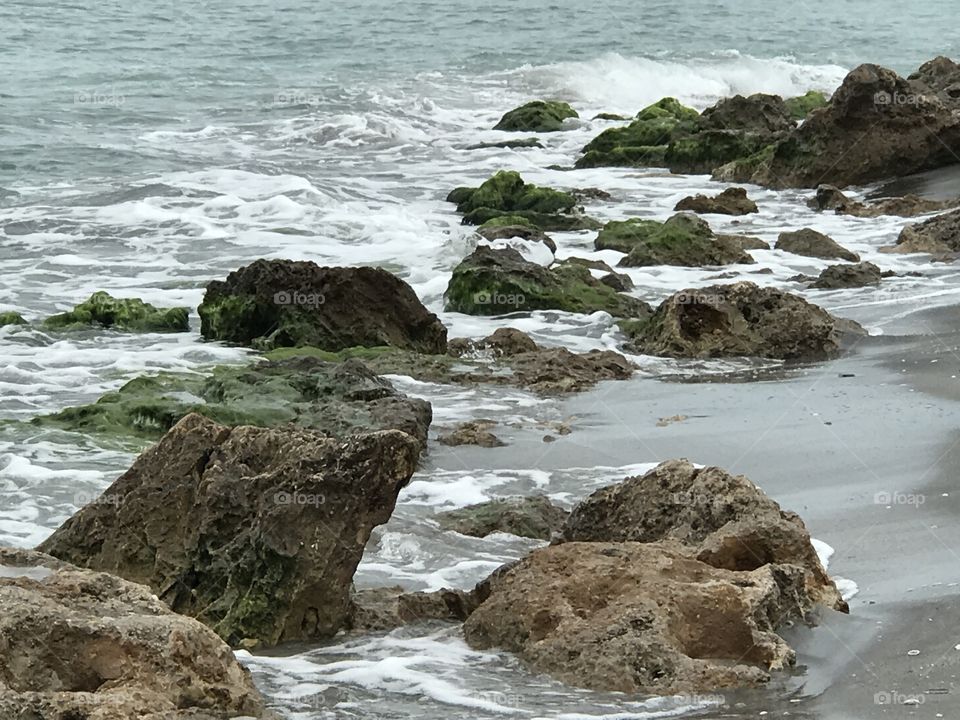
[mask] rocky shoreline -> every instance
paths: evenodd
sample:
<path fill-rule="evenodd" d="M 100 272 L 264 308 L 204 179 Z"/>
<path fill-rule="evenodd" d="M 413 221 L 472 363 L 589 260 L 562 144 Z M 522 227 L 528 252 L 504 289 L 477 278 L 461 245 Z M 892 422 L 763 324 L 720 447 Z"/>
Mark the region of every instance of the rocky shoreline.
<path fill-rule="evenodd" d="M 567 396 L 635 376 L 637 355 L 686 359 L 751 357 L 797 364 L 836 358 L 866 337 L 863 328 L 795 294 L 745 281 L 676 290 L 655 308 L 634 295 L 631 278 L 591 258 L 556 259 L 555 232 L 596 231 L 595 249 L 617 251 L 621 268 L 755 265 L 750 251 L 770 247 L 755 237 L 716 233 L 700 214 L 748 215 L 759 211 L 744 187 L 683 199 L 665 222 L 627 218 L 601 223 L 588 214 L 591 203 L 605 202 L 603 188 L 541 188 L 504 169 L 476 187 L 456 187 L 447 198 L 477 231 L 477 247 L 454 268 L 445 293 L 446 310 L 481 317 L 546 310 L 610 314 L 619 326 L 619 350 L 580 352 L 540 345 L 524 332 L 505 326 L 485 338 L 454 338 L 405 281 L 382 269 L 321 266 L 309 261 L 257 260 L 208 285 L 199 313 L 203 339 L 249 347 L 265 356 L 251 366 L 214 368 L 206 375 L 165 374 L 137 378 L 97 401 L 33 419 L 32 424 L 121 440 L 146 449 L 129 470 L 33 551 L 0 549 L 0 591 L 12 610 L 0 634 L 9 651 L 0 656 L 0 707 L 13 717 L 106 720 L 124 717 L 273 717 L 229 648 L 259 651 L 289 642 L 321 642 L 343 633 L 381 631 L 432 619 L 460 623 L 471 648 L 511 651 L 530 669 L 577 687 L 650 695 L 690 694 L 763 685 L 797 661 L 783 634 L 849 608 L 819 559 L 803 520 L 771 500 L 745 477 L 675 459 L 598 491 L 567 510 L 531 497 L 468 509 L 444 521 L 448 530 L 479 537 L 499 531 L 550 542 L 468 589 L 409 594 L 400 588 L 355 589 L 353 578 L 374 529 L 389 521 L 401 492 L 431 448 L 431 404 L 400 391 L 387 375 L 457 386 L 507 385 L 543 396 Z M 924 253 L 951 262 L 960 250 L 960 200 L 937 203 L 910 196 L 869 203 L 850 201 L 841 189 L 960 162 L 960 66 L 938 57 L 907 78 L 869 64 L 853 70 L 832 97 L 737 96 L 699 113 L 667 97 L 586 145 L 576 167 L 664 167 L 680 173 L 712 173 L 717 180 L 815 190 L 810 208 L 853 217 L 897 215 L 906 219 L 893 253 Z M 98 292 L 69 312 L 43 319 L 44 330 L 64 333 L 91 326 L 123 332 L 189 332 L 188 308 L 163 308 Z M 881 286 L 887 273 L 811 227 L 781 232 L 774 250 L 833 262 L 817 277 L 797 278 L 812 290 Z M 539 101 L 506 113 L 496 129 L 508 132 L 561 132 L 577 111 L 561 103 Z M 501 447 L 494 421 L 459 425 L 438 438 L 446 446 Z M 16 633 L 25 625 L 37 628 L 37 642 L 25 646 Z M 66 614 L 71 632 L 40 633 Z M 30 326 L 20 314 L 4 313 L 0 325 Z"/>

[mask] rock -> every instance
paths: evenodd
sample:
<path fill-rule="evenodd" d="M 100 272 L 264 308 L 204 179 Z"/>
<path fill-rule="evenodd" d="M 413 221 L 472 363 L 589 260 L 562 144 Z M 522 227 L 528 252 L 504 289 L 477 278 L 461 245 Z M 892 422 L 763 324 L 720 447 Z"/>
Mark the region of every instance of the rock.
<path fill-rule="evenodd" d="M 698 121 L 698 130 L 731 130 L 754 133 L 766 139 L 774 138 L 795 128 L 795 123 L 787 107 L 779 96 L 761 93 L 757 93 L 749 96 L 737 95 L 722 99 L 713 106 L 704 110 Z"/>
<path fill-rule="evenodd" d="M 106 574 L 77 568 L 37 552 L 0 548 L 0 646 L 0 717 L 63 720 L 121 720 L 132 717 L 159 720 L 233 718 L 272 718 L 246 669 L 239 664 L 226 644 L 211 630 L 194 620 L 174 613 L 146 587 Z"/>
<path fill-rule="evenodd" d="M 536 132 L 553 132 L 562 130 L 564 120 L 579 117 L 578 113 L 566 102 L 536 100 L 507 112 L 495 126 L 493 130 Z"/>
<path fill-rule="evenodd" d="M 803 595 L 803 573 L 798 567 L 769 565 L 747 572 L 719 569 L 692 558 L 678 543 L 587 543 L 571 542 L 536 550 L 516 564 L 505 566 L 487 581 L 486 599 L 463 623 L 466 642 L 477 650 L 501 649 L 514 653 L 536 673 L 544 673 L 571 685 L 597 690 L 664 695 L 713 691 L 718 689 L 759 685 L 769 680 L 769 672 L 793 666 L 796 655 L 774 630 L 799 618 L 797 599 Z"/>
<path fill-rule="evenodd" d="M 576 188 L 569 191 L 580 202 L 591 200 L 609 201 L 613 198 L 612 194 L 599 188 L 591 187 L 586 188 Z"/>
<path fill-rule="evenodd" d="M 851 199 L 834 186 L 828 185 L 819 185 L 816 194 L 807 204 L 811 209 L 823 211 L 833 209 L 836 213 L 861 217 L 875 217 L 886 215 L 909 217 L 954 207 L 958 204 L 958 200 L 946 201 L 931 200 L 911 194 L 900 197 L 884 198 L 868 204 Z"/>
<path fill-rule="evenodd" d="M 905 80 L 892 71 L 875 65 L 864 64 L 849 73 L 826 107 L 810 115 L 804 123 L 752 160 L 718 170 L 715 177 L 735 182 L 750 182 L 771 187 L 815 187 L 823 182 L 837 186 L 864 185 L 888 178 L 907 175 L 957 163 L 955 148 L 960 147 L 960 117 L 934 95 L 925 94 L 923 85 Z"/>
<path fill-rule="evenodd" d="M 583 148 L 584 155 L 576 162 L 575 167 L 584 168 L 607 166 L 626 166 L 631 167 L 662 166 L 668 146 L 672 139 L 686 135 L 694 129 L 698 114 L 695 110 L 682 105 L 673 98 L 664 98 L 639 112 L 635 120 L 625 127 L 608 128 Z"/>
<path fill-rule="evenodd" d="M 616 316 L 647 316 L 651 311 L 643 301 L 618 293 L 592 276 L 588 268 L 565 264 L 549 269 L 528 261 L 513 249 L 496 249 L 480 246 L 455 268 L 445 294 L 446 308 L 451 311 L 475 315 L 496 315 L 514 312 L 552 309 L 581 313 L 590 313 L 602 310 Z"/>
<path fill-rule="evenodd" d="M 694 214 L 680 213 L 661 223 L 653 220 L 635 219 L 624 221 L 613 221 L 607 224 L 595 240 L 595 249 L 616 249 L 628 254 L 618 263 L 624 267 L 641 267 L 661 265 L 696 267 L 754 262 L 738 242 L 716 236 L 706 222 Z"/>
<path fill-rule="evenodd" d="M 603 261 L 579 257 L 569 257 L 557 262 L 558 265 L 563 264 L 567 264 L 580 265 L 589 269 L 601 271 L 607 273 L 613 273 L 614 269 L 610 265 Z"/>
<path fill-rule="evenodd" d="M 793 254 L 823 259 L 841 259 L 855 262 L 859 262 L 859 256 L 841 246 L 828 236 L 806 227 L 797 231 L 780 233 L 774 249 L 782 250 Z"/>
<path fill-rule="evenodd" d="M 657 356 L 678 357 L 714 357 L 747 356 L 794 360 L 815 360 L 835 356 L 839 351 L 842 337 L 849 332 L 857 332 L 859 327 L 847 321 L 841 321 L 801 297 L 772 288 L 762 288 L 749 281 L 682 291 L 664 300 L 650 319 L 633 324 L 621 323 L 621 328 L 633 339 L 627 346 L 633 351 Z"/>
<path fill-rule="evenodd" d="M 95 293 L 86 301 L 78 305 L 71 311 L 46 318 L 43 322 L 44 327 L 51 329 L 69 328 L 75 326 L 98 326 L 118 330 L 138 332 L 189 332 L 189 309 L 184 307 L 160 309 L 137 298 L 117 299 L 102 291 Z"/>
<path fill-rule="evenodd" d="M 822 271 L 811 287 L 818 289 L 830 289 L 853 288 L 879 284 L 882 277 L 881 269 L 871 262 L 861 262 L 853 265 L 832 265 Z"/>
<path fill-rule="evenodd" d="M 784 104 L 791 117 L 795 120 L 801 121 L 806 119 L 812 111 L 818 109 L 827 105 L 829 101 L 823 92 L 811 90 L 801 96 L 789 98 L 784 100 Z"/>
<path fill-rule="evenodd" d="M 925 63 L 914 73 L 907 77 L 909 81 L 931 94 L 935 94 L 947 107 L 956 110 L 960 110 L 960 66 L 950 59 L 943 56 L 939 56 Z"/>
<path fill-rule="evenodd" d="M 537 138 L 529 138 L 525 139 L 510 140 L 495 142 L 483 142 L 471 145 L 466 148 L 468 150 L 491 149 L 507 149 L 530 148 L 543 148 L 543 146 Z"/>
<path fill-rule="evenodd" d="M 672 460 L 662 463 L 647 473 L 598 490 L 575 506 L 563 527 L 557 542 L 634 542 L 649 543 L 664 540 L 676 541 L 689 548 L 697 559 L 712 566 L 729 570 L 752 571 L 770 563 L 799 566 L 805 573 L 804 614 L 818 604 L 846 612 L 846 604 L 821 564 L 802 520 L 794 513 L 784 511 L 745 476 L 734 476 L 717 467 L 697 468 L 687 460 Z"/>
<path fill-rule="evenodd" d="M 604 284 L 618 292 L 627 292 L 635 288 L 635 286 L 632 280 L 628 275 L 621 273 L 611 272 L 599 278 L 600 282 Z"/>
<path fill-rule="evenodd" d="M 604 112 L 596 115 L 591 119 L 594 121 L 600 120 L 611 121 L 627 121 L 631 118 L 621 115 L 612 113 L 608 113 Z"/>
<path fill-rule="evenodd" d="M 544 244 L 553 254 L 557 251 L 557 245 L 551 237 L 522 217 L 501 216 L 486 222 L 477 229 L 477 233 L 485 239 L 491 242 L 504 239 L 515 238 L 521 238 L 531 242 Z"/>
<path fill-rule="evenodd" d="M 721 234 L 716 236 L 723 241 L 735 243 L 743 250 L 771 250 L 770 245 L 761 239 L 754 236 Z M 759 270 L 755 272 L 761 272 L 764 270 Z M 771 272 L 769 269 L 764 269 Z"/>
<path fill-rule="evenodd" d="M 532 539 L 549 540 L 555 531 L 560 529 L 568 515 L 566 511 L 550 502 L 545 496 L 502 498 L 487 502 L 441 513 L 436 516 L 443 531 L 454 531 L 464 535 L 481 538 L 496 532 L 511 534 Z"/>
<path fill-rule="evenodd" d="M 494 421 L 478 420 L 461 423 L 451 430 L 438 436 L 437 440 L 440 444 L 451 446 L 472 445 L 489 448 L 506 446 L 490 429 L 498 424 Z"/>
<path fill-rule="evenodd" d="M 664 155 L 663 163 L 672 173 L 691 174 L 711 174 L 717 168 L 733 161 L 751 156 L 765 148 L 767 140 L 755 133 L 738 130 L 704 130 L 692 135 L 672 140 Z"/>
<path fill-rule="evenodd" d="M 713 198 L 701 194 L 684 198 L 678 202 L 674 209 L 676 211 L 688 211 L 700 214 L 724 214 L 736 216 L 759 212 L 756 203 L 749 199 L 745 189 L 736 187 L 726 189 Z"/>
<path fill-rule="evenodd" d="M 930 218 L 924 221 L 906 226 L 901 232 L 897 240 L 897 246 L 908 248 L 902 252 L 931 252 L 935 253 L 960 251 L 960 209 Z"/>
<path fill-rule="evenodd" d="M 18 325 L 24 325 L 28 324 L 26 320 L 19 313 L 11 311 L 0 312 L 0 327 Z"/>
<path fill-rule="evenodd" d="M 312 346 L 331 351 L 357 346 L 391 346 L 429 353 L 443 353 L 446 347 L 446 329 L 436 316 L 424 307 L 408 284 L 385 270 L 367 267 L 321 267 L 309 261 L 269 260 L 260 259 L 229 274 L 225 281 L 214 281 L 208 284 L 203 302 L 198 309 L 201 319 L 201 333 L 207 340 L 218 340 L 265 349 L 283 347 Z"/>
<path fill-rule="evenodd" d="M 444 589 L 432 592 L 408 592 L 400 587 L 366 589 L 357 591 L 351 597 L 349 629 L 355 631 L 386 631 L 412 624 L 433 621 L 462 622 L 475 610 L 479 602 L 473 593 L 460 590 Z"/>
<path fill-rule="evenodd" d="M 516 218 L 522 217 L 530 224 L 547 231 L 552 230 L 562 231 L 595 227 L 597 223 L 591 219 L 573 212 L 578 201 L 573 194 L 525 183 L 518 172 L 510 171 L 499 171 L 477 188 L 460 187 L 450 192 L 446 200 L 457 204 L 457 211 L 464 214 L 463 224 L 482 225 L 497 217 L 510 216 L 509 224 L 518 224 Z"/>
<path fill-rule="evenodd" d="M 510 356 L 539 351 L 539 347 L 527 334 L 513 328 L 500 328 L 490 335 L 476 342 L 469 341 L 469 351 L 484 350 L 490 350 L 495 358 Z"/>
<path fill-rule="evenodd" d="M 357 435 L 344 442 L 301 428 L 266 429 L 250 427 L 228 428 L 196 414 L 185 417 L 105 491 L 101 499 L 82 508 L 37 549 L 79 566 L 108 572 L 148 585 L 175 612 L 199 619 L 230 643 L 271 645 L 290 640 L 318 640 L 333 637 L 347 621 L 350 583 L 373 527 L 389 520 L 399 492 L 414 472 L 420 448 L 406 432 L 388 431 Z"/>
<path fill-rule="evenodd" d="M 427 401 L 408 397 L 397 391 L 389 381 L 374 374 L 360 360 L 351 358 L 338 362 L 307 356 L 295 356 L 246 366 L 222 366 L 214 368 L 210 375 L 169 373 L 135 378 L 115 392 L 106 394 L 93 404 L 67 408 L 51 415 L 34 418 L 32 424 L 114 437 L 127 435 L 154 440 L 158 439 L 184 417 L 195 412 L 228 426 L 280 427 L 290 423 L 338 437 L 360 432 L 394 429 L 411 434 L 425 448 L 433 410 Z"/>

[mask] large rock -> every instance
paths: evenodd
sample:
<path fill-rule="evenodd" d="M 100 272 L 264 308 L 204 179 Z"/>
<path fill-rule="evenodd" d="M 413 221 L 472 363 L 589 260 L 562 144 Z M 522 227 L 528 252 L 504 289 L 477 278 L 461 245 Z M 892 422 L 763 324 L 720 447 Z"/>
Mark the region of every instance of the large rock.
<path fill-rule="evenodd" d="M 71 311 L 48 317 L 43 322 L 44 327 L 52 329 L 97 326 L 117 330 L 139 332 L 189 332 L 189 309 L 184 307 L 168 308 L 158 308 L 137 298 L 115 298 L 103 291 L 95 292 L 88 300 L 75 306 Z"/>
<path fill-rule="evenodd" d="M 493 130 L 536 132 L 553 132 L 562 130 L 564 120 L 579 117 L 578 113 L 567 103 L 558 101 L 548 101 L 536 100 L 507 112 L 495 126 Z"/>
<path fill-rule="evenodd" d="M 960 110 L 960 65 L 950 59 L 943 56 L 939 56 L 922 65 L 917 71 L 909 76 L 909 80 L 929 93 L 934 94 L 948 107 L 954 110 Z"/>
<path fill-rule="evenodd" d="M 744 188 L 734 187 L 726 189 L 713 198 L 700 194 L 684 198 L 678 202 L 674 209 L 676 211 L 687 211 L 702 214 L 724 214 L 737 216 L 759 212 L 756 203 L 749 199 Z"/>
<path fill-rule="evenodd" d="M 692 267 L 713 266 L 742 263 L 749 264 L 754 262 L 753 258 L 743 250 L 742 245 L 729 237 L 715 235 L 707 222 L 690 213 L 680 213 L 663 222 L 636 218 L 625 221 L 610 221 L 601 231 L 595 241 L 596 250 L 615 249 L 628 254 L 618 265 L 625 267 L 641 267 L 664 265 Z"/>
<path fill-rule="evenodd" d="M 479 537 L 484 537 L 492 533 L 501 532 L 534 539 L 549 540 L 554 532 L 560 529 L 568 515 L 566 511 L 550 502 L 546 496 L 503 498 L 441 513 L 437 517 L 441 529 L 454 531 L 464 535 Z"/>
<path fill-rule="evenodd" d="M 834 265 L 825 268 L 811 286 L 812 288 L 828 290 L 833 289 L 854 288 L 880 284 L 883 274 L 878 266 L 869 262 L 861 262 L 856 264 Z"/>
<path fill-rule="evenodd" d="M 445 352 L 447 331 L 437 317 L 423 306 L 410 286 L 384 269 L 365 267 L 321 267 L 309 261 L 269 260 L 262 259 L 229 274 L 225 281 L 212 281 L 207 287 L 203 302 L 198 309 L 201 319 L 201 333 L 207 340 L 219 340 L 266 349 L 281 347 L 313 346 L 331 351 L 357 346 L 391 346 L 425 352 Z"/>
<path fill-rule="evenodd" d="M 748 356 L 795 360 L 816 360 L 831 357 L 839 352 L 843 336 L 848 333 L 862 333 L 862 329 L 851 321 L 839 320 L 818 306 L 809 303 L 801 297 L 772 288 L 762 288 L 749 281 L 682 291 L 664 300 L 649 320 L 633 324 L 621 323 L 621 328 L 631 336 L 630 349 L 645 354 L 673 357 L 713 357 Z"/>
<path fill-rule="evenodd" d="M 814 113 L 785 139 L 775 142 L 765 151 L 717 170 L 715 178 L 735 182 L 751 182 L 772 187 L 815 187 L 824 182 L 838 186 L 869 184 L 887 178 L 906 175 L 956 163 L 960 147 L 960 116 L 921 83 L 904 80 L 892 70 L 865 63 L 849 73 L 826 107 Z"/>
<path fill-rule="evenodd" d="M 333 637 L 347 618 L 350 583 L 373 527 L 389 520 L 399 492 L 413 474 L 419 453 L 418 443 L 404 432 L 388 431 L 359 435 L 343 442 L 300 428 L 266 429 L 250 427 L 227 428 L 199 415 L 189 415 L 135 461 L 132 467 L 107 489 L 101 499 L 82 508 L 38 548 L 42 551 L 79 566 L 109 572 L 148 586 L 175 611 L 201 620 L 231 644 L 257 642 L 268 646 L 287 640 L 315 640 Z"/>
<path fill-rule="evenodd" d="M 223 720 L 236 717 L 271 718 L 248 673 L 234 657 L 229 647 L 212 631 L 195 620 L 173 613 L 149 588 L 103 573 L 80 569 L 37 552 L 0 548 L 0 708 L 0 717 L 13 719 L 60 720 L 126 720 L 133 717 L 148 720 Z"/>
<path fill-rule="evenodd" d="M 842 247 L 831 238 L 824 234 L 809 228 L 804 228 L 799 230 L 781 233 L 774 248 L 793 254 L 823 259 L 840 259 L 855 262 L 859 261 L 859 256 L 855 253 Z"/>
<path fill-rule="evenodd" d="M 769 94 L 757 93 L 749 96 L 737 95 L 722 99 L 713 106 L 704 110 L 698 121 L 698 127 L 701 131 L 708 130 L 733 130 L 754 133 L 767 139 L 774 138 L 793 129 L 795 124 L 790 112 L 781 97 Z"/>
<path fill-rule="evenodd" d="M 593 277 L 587 267 L 565 264 L 549 269 L 528 261 L 517 251 L 510 248 L 496 249 L 480 246 L 455 268 L 445 294 L 447 310 L 474 315 L 496 315 L 514 312 L 552 309 L 580 313 L 590 313 L 602 310 L 619 317 L 646 317 L 652 312 L 643 301 L 618 292 Z"/>
<path fill-rule="evenodd" d="M 960 251 L 960 209 L 930 218 L 924 221 L 906 226 L 901 232 L 897 240 L 897 246 L 904 246 L 914 252 L 931 252 L 940 253 L 948 251 Z"/>
<path fill-rule="evenodd" d="M 92 404 L 70 407 L 51 415 L 34 418 L 32 424 L 115 437 L 127 435 L 148 439 L 158 439 L 185 416 L 195 412 L 226 425 L 251 425 L 261 427 L 278 427 L 291 423 L 338 437 L 360 432 L 393 429 L 404 431 L 417 439 L 424 448 L 433 413 L 429 402 L 407 396 L 397 391 L 389 381 L 376 375 L 359 359 L 351 358 L 335 363 L 318 357 L 294 356 L 247 366 L 222 366 L 214 368 L 210 375 L 170 373 L 138 377 Z"/>

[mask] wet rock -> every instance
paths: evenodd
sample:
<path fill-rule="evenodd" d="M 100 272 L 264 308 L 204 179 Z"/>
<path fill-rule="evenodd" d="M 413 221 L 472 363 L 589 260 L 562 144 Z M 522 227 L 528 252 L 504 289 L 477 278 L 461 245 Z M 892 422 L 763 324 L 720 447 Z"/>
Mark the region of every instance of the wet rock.
<path fill-rule="evenodd" d="M 833 265 L 825 268 L 810 286 L 817 289 L 832 289 L 853 288 L 879 284 L 883 276 L 879 267 L 869 262 L 861 262 L 853 265 Z"/>
<path fill-rule="evenodd" d="M 859 261 L 859 256 L 836 243 L 833 239 L 824 234 L 808 228 L 804 228 L 797 231 L 781 233 L 774 248 L 798 255 L 823 259 L 840 259 L 855 262 Z"/>
<path fill-rule="evenodd" d="M 28 324 L 26 320 L 19 313 L 11 311 L 0 312 L 0 327 L 11 325 L 24 325 Z"/>
<path fill-rule="evenodd" d="M 490 149 L 494 148 L 499 149 L 538 148 L 543 148 L 543 146 L 537 138 L 530 138 L 526 139 L 522 139 L 493 142 L 483 142 L 471 145 L 465 149 L 469 150 Z"/>
<path fill-rule="evenodd" d="M 103 573 L 81 569 L 33 551 L 0 548 L 0 608 L 0 647 L 0 715 L 4 718 L 119 720 L 126 717 L 159 720 L 233 718 L 276 718 L 266 708 L 246 669 L 239 664 L 226 644 L 212 631 L 195 620 L 173 613 L 149 588 Z"/>
<path fill-rule="evenodd" d="M 745 189 L 736 187 L 726 189 L 713 198 L 701 194 L 684 198 L 678 202 L 674 209 L 676 211 L 687 211 L 702 214 L 714 213 L 738 216 L 758 212 L 757 204 L 749 199 Z"/>
<path fill-rule="evenodd" d="M 607 201 L 611 200 L 613 196 L 608 192 L 598 188 L 591 187 L 589 188 L 575 188 L 570 191 L 578 201 L 596 200 Z"/>
<path fill-rule="evenodd" d="M 803 95 L 785 99 L 784 104 L 791 117 L 795 120 L 805 120 L 811 112 L 827 105 L 829 101 L 823 92 L 811 90 Z"/>
<path fill-rule="evenodd" d="M 921 222 L 908 225 L 902 230 L 897 240 L 897 246 L 903 248 L 902 252 L 929 252 L 936 253 L 960 251 L 960 210 L 936 216 Z"/>
<path fill-rule="evenodd" d="M 834 186 L 828 185 L 819 185 L 816 194 L 807 204 L 813 210 L 832 210 L 837 213 L 859 217 L 875 217 L 886 215 L 908 217 L 937 211 L 956 206 L 960 200 L 942 201 L 931 200 L 910 194 L 901 197 L 885 198 L 867 204 L 851 199 Z"/>
<path fill-rule="evenodd" d="M 754 133 L 765 138 L 774 138 L 782 133 L 791 131 L 795 125 L 788 109 L 781 97 L 763 93 L 758 93 L 747 96 L 739 95 L 721 99 L 713 106 L 704 110 L 698 121 L 699 130 L 733 130 Z"/>
<path fill-rule="evenodd" d="M 591 119 L 594 121 L 598 120 L 613 121 L 629 121 L 631 118 L 619 114 L 603 112 L 596 115 Z"/>
<path fill-rule="evenodd" d="M 593 350 L 586 353 L 574 353 L 564 348 L 541 348 L 535 352 L 516 355 L 509 358 L 515 384 L 542 394 L 550 395 L 583 391 L 604 380 L 625 380 L 632 376 L 635 368 L 625 357 L 616 352 Z"/>
<path fill-rule="evenodd" d="M 351 347 L 391 346 L 423 352 L 444 352 L 446 347 L 446 329 L 435 315 L 426 309 L 408 284 L 385 270 L 367 267 L 321 267 L 309 261 L 269 260 L 260 259 L 229 274 L 225 281 L 213 281 L 207 287 L 203 302 L 198 309 L 201 319 L 201 333 L 207 340 L 218 340 L 265 349 L 284 347 L 313 346 L 332 352 Z"/>
<path fill-rule="evenodd" d="M 566 102 L 536 100 L 507 112 L 495 126 L 493 130 L 536 132 L 553 132 L 562 130 L 564 121 L 569 118 L 579 118 L 578 113 Z"/>
<path fill-rule="evenodd" d="M 531 242 L 544 244 L 554 254 L 558 246 L 552 238 L 523 217 L 503 216 L 492 219 L 479 227 L 476 232 L 485 239 L 492 242 L 500 240 L 518 237 Z"/>
<path fill-rule="evenodd" d="M 161 309 L 136 298 L 115 298 L 103 291 L 99 291 L 70 311 L 46 318 L 43 322 L 44 327 L 51 329 L 97 326 L 111 329 L 136 332 L 189 332 L 189 309 L 184 307 Z"/>
<path fill-rule="evenodd" d="M 354 592 L 351 598 L 349 629 L 355 631 L 387 631 L 408 625 L 432 621 L 462 622 L 480 604 L 474 593 L 460 590 L 444 589 L 432 592 L 410 592 L 398 587 L 364 589 Z"/>
<path fill-rule="evenodd" d="M 268 429 L 249 427 L 228 428 L 196 414 L 184 418 L 103 493 L 103 497 L 79 510 L 37 549 L 82 567 L 113 573 L 148 586 L 175 612 L 199 619 L 230 643 L 271 645 L 290 640 L 318 640 L 333 637 L 347 622 L 350 583 L 373 527 L 389 520 L 399 492 L 414 472 L 419 454 L 418 442 L 404 432 L 388 431 L 357 435 L 344 442 L 301 428 Z"/>
<path fill-rule="evenodd" d="M 247 366 L 223 366 L 214 368 L 210 375 L 166 373 L 135 378 L 115 392 L 106 394 L 93 404 L 67 408 L 54 414 L 33 419 L 32 424 L 112 437 L 128 436 L 157 440 L 184 417 L 195 412 L 229 426 L 281 427 L 290 423 L 340 438 L 358 432 L 394 429 L 409 433 L 425 448 L 433 410 L 428 402 L 399 393 L 389 381 L 376 375 L 358 359 L 350 358 L 341 362 L 306 356 L 296 356 Z"/>
<path fill-rule="evenodd" d="M 496 315 L 514 312 L 552 309 L 589 314 L 601 310 L 620 317 L 641 317 L 649 315 L 650 309 L 643 301 L 618 293 L 592 276 L 588 268 L 565 264 L 548 269 L 526 260 L 515 249 L 496 249 L 480 246 L 454 269 L 445 294 L 447 310 L 474 315 Z"/>
<path fill-rule="evenodd" d="M 756 237 L 744 235 L 738 235 L 722 234 L 717 237 L 724 241 L 736 243 L 742 250 L 767 250 L 771 249 L 769 244 L 761 239 Z"/>
<path fill-rule="evenodd" d="M 945 56 L 939 56 L 922 65 L 917 71 L 909 76 L 908 80 L 925 91 L 935 95 L 949 108 L 960 111 L 960 65 Z"/>
<path fill-rule="evenodd" d="M 513 328 L 500 328 L 490 335 L 478 341 L 467 341 L 466 345 L 462 347 L 460 352 L 455 352 L 458 356 L 468 352 L 489 350 L 495 358 L 539 351 L 539 347 L 528 334 Z"/>
<path fill-rule="evenodd" d="M 863 332 L 855 323 L 840 320 L 798 296 L 772 288 L 762 288 L 749 281 L 682 291 L 664 300 L 651 319 L 637 323 L 620 323 L 621 328 L 632 338 L 627 348 L 635 352 L 668 357 L 712 357 L 745 356 L 801 360 L 818 360 L 837 355 L 845 334 Z"/>
<path fill-rule="evenodd" d="M 464 422 L 447 432 L 440 434 L 437 439 L 439 443 L 448 446 L 456 446 L 471 445 L 489 448 L 506 446 L 490 429 L 498 424 L 493 421 L 479 420 Z"/>
<path fill-rule="evenodd" d="M 628 275 L 621 273 L 611 272 L 599 278 L 600 282 L 604 284 L 618 292 L 627 292 L 635 288 L 632 280 Z"/>
<path fill-rule="evenodd" d="M 545 496 L 504 498 L 441 513 L 436 516 L 441 528 L 446 531 L 454 531 L 461 534 L 481 538 L 493 533 L 500 532 L 534 539 L 549 540 L 554 533 L 560 529 L 568 515 L 566 511 L 550 502 Z"/>

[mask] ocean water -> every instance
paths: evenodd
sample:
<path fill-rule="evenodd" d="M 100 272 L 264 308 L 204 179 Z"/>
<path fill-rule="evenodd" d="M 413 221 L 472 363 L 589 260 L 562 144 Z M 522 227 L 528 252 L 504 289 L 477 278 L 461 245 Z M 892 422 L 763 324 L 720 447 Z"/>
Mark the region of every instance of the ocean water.
<path fill-rule="evenodd" d="M 952 3 L 834 2 L 776 4 L 754 0 L 551 2 L 283 2 L 217 1 L 137 3 L 29 0 L 0 5 L 7 41 L 0 46 L 0 310 L 16 310 L 32 321 L 71 307 L 98 289 L 163 305 L 199 305 L 206 283 L 258 257 L 309 259 L 322 264 L 379 264 L 405 278 L 456 335 L 480 337 L 505 324 L 530 332 L 541 342 L 581 350 L 617 347 L 620 340 L 610 316 L 541 312 L 503 319 L 475 318 L 444 312 L 442 298 L 451 269 L 477 242 L 443 198 L 453 186 L 477 183 L 499 169 L 518 169 L 528 181 L 558 187 L 599 187 L 613 194 L 613 201 L 588 203 L 588 212 L 603 220 L 640 216 L 665 219 L 682 196 L 722 189 L 707 178 L 628 169 L 547 170 L 548 165 L 571 165 L 582 146 L 612 122 L 589 120 L 598 112 L 632 113 L 667 94 L 701 109 L 731 93 L 831 91 L 858 62 L 875 61 L 907 74 L 935 54 L 960 55 Z M 0 495 L 0 543 L 32 547 L 128 467 L 134 450 L 16 422 L 93 399 L 141 373 L 165 369 L 194 372 L 217 363 L 250 361 L 249 351 L 201 342 L 198 335 L 127 335 L 93 330 L 64 333 L 8 327 L 0 331 Z M 287 657 L 243 656 L 278 709 L 296 718 L 411 717 L 650 718 L 711 711 L 711 700 L 633 699 L 574 690 L 524 672 L 511 657 L 469 650 L 454 628 L 441 627 L 350 639 Z M 440 533 L 430 517 L 434 512 L 507 495 L 540 491 L 567 505 L 597 488 L 650 466 L 641 450 L 632 467 L 541 469 L 539 449 L 513 468 L 489 469 L 447 460 L 430 465 L 404 492 L 395 518 L 375 533 L 356 580 L 361 586 L 400 584 L 412 589 L 470 586 L 498 565 L 528 552 L 536 543 L 500 534 L 481 540 Z M 880 332 L 917 307 L 955 303 L 960 295 L 958 271 L 876 251 L 894 241 L 905 221 L 898 218 L 857 219 L 815 214 L 804 206 L 808 192 L 749 189 L 762 212 L 744 218 L 708 217 L 715 229 L 774 239 L 782 230 L 813 226 L 886 269 L 905 272 L 923 267 L 924 277 L 891 277 L 880 289 L 810 292 L 788 279 L 829 264 L 772 251 L 754 251 L 758 265 L 733 268 L 734 278 L 787 288 Z M 394 377 L 401 390 L 433 401 L 437 425 L 492 414 L 526 429 L 565 420 L 563 404 L 516 390 L 447 388 Z M 543 149 L 468 151 L 469 144 L 504 137 L 490 129 L 503 112 L 529 99 L 548 96 L 569 100 L 582 115 L 564 132 L 542 136 Z M 629 269 L 638 296 L 655 303 L 679 288 L 709 284 L 718 271 L 676 268 Z M 557 233 L 558 257 L 590 256 L 616 264 L 618 253 L 592 251 L 594 233 Z M 695 364 L 636 357 L 644 374 L 724 372 L 738 363 Z"/>

